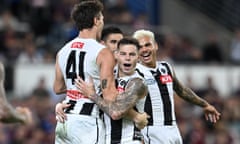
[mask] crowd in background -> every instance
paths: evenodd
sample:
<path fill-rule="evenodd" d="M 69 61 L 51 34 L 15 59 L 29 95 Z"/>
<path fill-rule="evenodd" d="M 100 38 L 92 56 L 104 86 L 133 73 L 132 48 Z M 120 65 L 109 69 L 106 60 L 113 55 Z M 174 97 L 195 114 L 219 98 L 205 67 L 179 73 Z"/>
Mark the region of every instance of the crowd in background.
<path fill-rule="evenodd" d="M 0 60 L 9 63 L 7 64 L 30 63 L 48 63 L 54 61 L 56 51 L 67 41 L 71 39 L 77 35 L 77 31 L 70 18 L 70 13 L 71 7 L 79 0 L 62 0 L 58 1 L 54 0 L 49 1 L 45 0 L 34 0 L 30 1 L 26 0 L 4 0 L 1 4 L 0 11 Z M 240 30 L 236 27 L 235 35 L 230 43 L 228 47 L 223 47 L 220 43 L 217 34 L 213 32 L 208 34 L 206 41 L 200 45 L 196 45 L 195 40 L 186 35 L 179 35 L 176 33 L 162 33 L 155 27 L 153 31 L 155 31 L 158 38 L 161 49 L 159 51 L 159 60 L 163 58 L 169 59 L 176 63 L 213 63 L 222 64 L 229 63 L 240 64 Z M 103 0 L 105 7 L 104 13 L 106 25 L 111 24 L 117 24 L 121 28 L 125 30 L 126 35 L 128 35 L 136 29 L 141 28 L 152 29 L 149 24 L 148 7 L 144 5 L 145 1 L 137 0 Z M 137 7 L 133 2 L 139 1 Z M 226 49 L 229 49 L 229 53 L 225 53 Z"/>
<path fill-rule="evenodd" d="M 70 18 L 70 9 L 79 0 L 2 0 L 0 8 L 0 60 L 6 65 L 13 68 L 18 64 L 54 63 L 55 59 L 56 51 L 63 46 L 65 42 L 73 38 L 77 35 L 77 31 L 73 25 Z M 180 130 L 184 140 L 184 144 L 236 144 L 240 143 L 240 81 L 239 87 L 228 96 L 221 96 L 214 84 L 214 80 L 210 76 L 206 81 L 206 88 L 202 88 L 194 87 L 194 78 L 189 77 L 187 85 L 193 89 L 198 95 L 204 98 L 216 107 L 221 114 L 221 119 L 218 123 L 214 125 L 205 121 L 199 108 L 185 102 L 180 99 L 176 100 L 176 113 Z M 30 107 L 33 112 L 35 122 L 32 126 L 12 125 L 6 125 L 0 124 L 0 144 L 52 144 L 54 140 L 54 134 L 56 121 L 54 111 L 56 102 L 55 96 L 50 89 L 45 84 L 43 79 L 30 94 L 22 99 L 11 99 L 12 105 L 22 105 Z M 217 64 L 223 64 L 227 63 L 236 64 L 240 64 L 240 30 L 236 29 L 235 35 L 229 45 L 230 52 L 227 57 L 223 50 L 224 48 L 220 45 L 217 35 L 213 33 L 209 34 L 207 41 L 200 46 L 196 46 L 193 39 L 187 36 L 178 35 L 174 33 L 156 33 L 156 39 L 159 45 L 158 60 L 166 60 L 172 63 Z M 133 5 L 129 0 L 104 0 L 105 9 L 104 12 L 106 25 L 115 24 L 120 26 L 126 34 L 131 34 L 130 32 L 140 28 L 151 28 L 147 19 L 147 9 L 140 5 L 145 1 L 138 2 L 140 6 Z M 60 95 L 58 101 L 62 100 Z"/>

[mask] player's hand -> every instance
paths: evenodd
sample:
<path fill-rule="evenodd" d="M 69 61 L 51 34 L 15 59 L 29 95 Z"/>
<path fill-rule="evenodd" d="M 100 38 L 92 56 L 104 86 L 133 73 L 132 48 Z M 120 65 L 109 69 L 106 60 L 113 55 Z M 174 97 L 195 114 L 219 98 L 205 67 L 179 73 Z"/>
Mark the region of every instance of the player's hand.
<path fill-rule="evenodd" d="M 215 107 L 209 104 L 208 106 L 207 104 L 207 106 L 203 108 L 205 115 L 206 120 L 211 121 L 209 122 L 215 123 L 220 119 L 220 115 L 221 115 L 215 108 Z"/>
<path fill-rule="evenodd" d="M 64 109 L 69 107 L 71 104 L 59 103 L 57 105 L 56 103 L 55 110 L 56 116 L 56 120 L 62 123 L 64 123 L 67 119 L 67 117 L 65 113 L 64 114 Z"/>
<path fill-rule="evenodd" d="M 93 80 L 90 76 L 89 81 L 88 83 L 82 80 L 83 79 L 78 76 L 77 80 L 76 78 L 75 80 L 75 84 L 78 89 L 83 95 L 88 97 L 91 98 L 91 94 L 92 95 L 96 93 L 95 90 Z"/>
<path fill-rule="evenodd" d="M 134 119 L 135 124 L 137 128 L 142 129 L 148 124 L 148 118 L 150 118 L 150 117 L 147 113 L 143 112 L 145 113 L 138 113 L 136 117 Z"/>
<path fill-rule="evenodd" d="M 25 107 L 16 107 L 16 112 L 23 116 L 22 121 L 23 119 L 23 124 L 29 125 L 33 124 L 33 120 L 32 113 L 29 108 Z"/>

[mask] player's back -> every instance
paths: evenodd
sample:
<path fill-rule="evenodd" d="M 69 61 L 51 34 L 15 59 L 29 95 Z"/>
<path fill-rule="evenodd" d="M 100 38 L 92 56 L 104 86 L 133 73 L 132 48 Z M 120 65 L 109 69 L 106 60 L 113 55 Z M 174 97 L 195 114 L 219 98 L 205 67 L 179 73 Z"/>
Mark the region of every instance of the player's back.
<path fill-rule="evenodd" d="M 100 83 L 99 72 L 99 67 L 96 62 L 97 57 L 99 53 L 104 47 L 104 46 L 93 39 L 83 39 L 78 37 L 69 42 L 59 51 L 58 56 L 59 63 L 61 71 L 62 71 L 67 89 L 67 90 L 66 102 L 73 101 L 75 107 L 70 110 L 71 113 L 79 113 L 79 110 L 82 110 L 83 106 L 83 105 L 90 104 L 92 105 L 88 107 L 93 107 L 93 102 L 78 92 L 78 91 L 74 83 L 74 81 L 77 77 L 77 75 L 81 77 L 83 80 L 87 81 L 90 75 L 92 77 L 94 81 L 95 87 L 98 87 Z M 96 107 L 92 112 L 97 111 L 98 111 Z"/>

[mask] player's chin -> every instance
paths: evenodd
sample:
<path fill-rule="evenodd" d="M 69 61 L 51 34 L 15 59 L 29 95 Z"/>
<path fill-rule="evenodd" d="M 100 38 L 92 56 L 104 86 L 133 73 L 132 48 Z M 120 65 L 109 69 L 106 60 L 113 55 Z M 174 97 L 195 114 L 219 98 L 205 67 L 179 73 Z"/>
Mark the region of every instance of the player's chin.
<path fill-rule="evenodd" d="M 131 68 L 127 68 L 129 69 L 124 69 L 123 72 L 127 75 L 131 75 L 133 73 L 133 69 Z"/>

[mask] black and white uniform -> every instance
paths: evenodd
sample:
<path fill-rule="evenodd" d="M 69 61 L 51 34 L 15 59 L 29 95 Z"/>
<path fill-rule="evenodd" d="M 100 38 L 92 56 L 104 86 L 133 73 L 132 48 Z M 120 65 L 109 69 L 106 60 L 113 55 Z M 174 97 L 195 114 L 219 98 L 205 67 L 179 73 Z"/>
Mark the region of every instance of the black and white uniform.
<path fill-rule="evenodd" d="M 123 118 L 119 120 L 113 120 L 106 114 L 104 114 L 104 120 L 106 127 L 106 144 L 142 144 L 143 137 L 140 130 L 136 127 L 133 121 L 128 119 Z M 119 92 L 120 93 L 124 91 L 127 84 L 131 79 L 137 77 L 142 78 L 139 74 L 135 72 L 133 75 L 124 77 L 117 78 L 117 82 L 116 83 L 117 89 Z M 136 106 L 133 108 L 137 111 L 142 113 L 144 110 L 145 97 L 137 101 Z"/>
<path fill-rule="evenodd" d="M 174 94 L 173 85 L 172 70 L 170 65 L 166 62 L 162 61 L 157 64 L 156 68 L 151 68 L 144 66 L 140 64 L 137 64 L 137 70 L 141 76 L 143 76 L 148 87 L 148 94 L 146 98 L 144 110 L 150 117 L 148 120 L 148 126 L 143 129 L 142 132 L 144 136 L 144 140 L 146 144 L 182 144 L 182 139 L 178 128 L 176 122 L 176 118 L 174 108 Z"/>
<path fill-rule="evenodd" d="M 69 42 L 59 51 L 58 56 L 58 62 L 64 78 L 67 89 L 66 97 L 63 103 L 69 103 L 72 105 L 64 111 L 67 113 L 67 121 L 63 124 L 58 121 L 56 128 L 56 136 L 55 143 L 58 144 L 105 144 L 105 129 L 103 121 L 100 116 L 101 112 L 95 103 L 86 97 L 79 93 L 74 83 L 74 80 L 78 75 L 86 81 L 87 81 L 90 75 L 93 78 L 96 89 L 100 84 L 99 68 L 96 63 L 96 59 L 99 53 L 105 46 L 99 43 L 93 39 L 82 39 L 78 37 Z"/>

